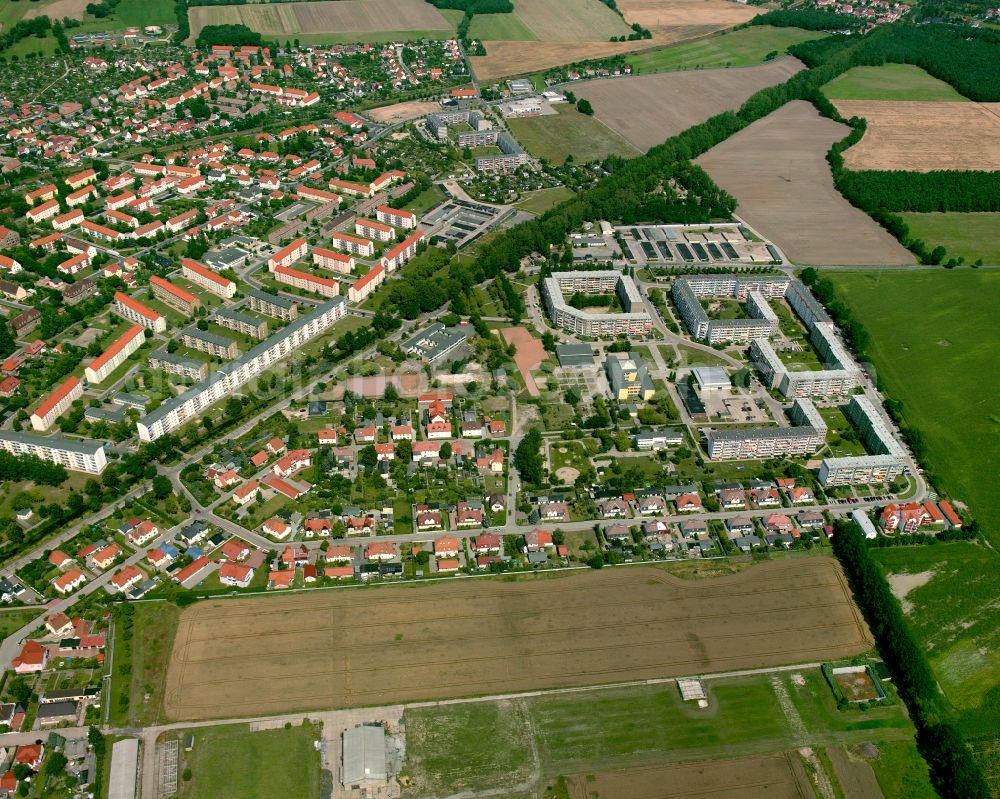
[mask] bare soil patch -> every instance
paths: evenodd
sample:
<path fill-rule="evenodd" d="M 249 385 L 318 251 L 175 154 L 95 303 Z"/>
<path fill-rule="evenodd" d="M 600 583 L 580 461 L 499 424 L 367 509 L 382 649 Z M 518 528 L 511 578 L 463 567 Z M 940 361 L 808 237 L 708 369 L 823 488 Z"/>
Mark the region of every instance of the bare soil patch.
<path fill-rule="evenodd" d="M 546 356 L 542 341 L 534 336 L 524 327 L 503 328 L 501 332 L 504 339 L 508 344 L 515 344 L 516 352 L 514 359 L 525 382 L 527 390 L 531 396 L 539 396 L 539 391 L 532 375 L 531 371 L 538 368 Z"/>
<path fill-rule="evenodd" d="M 837 781 L 840 785 L 844 795 L 853 799 L 883 799 L 883 793 L 870 765 L 860 757 L 851 755 L 842 748 L 829 748 L 826 753 L 830 759 Z"/>
<path fill-rule="evenodd" d="M 580 474 L 578 469 L 571 467 L 562 467 L 556 470 L 556 476 L 565 483 L 570 484 L 574 482 Z"/>
<path fill-rule="evenodd" d="M 640 768 L 571 777 L 569 781 L 569 799 L 666 799 L 670 797 L 717 799 L 797 799 L 813 795 L 809 781 L 801 762 L 793 752 L 722 761 L 708 761 Z"/>
<path fill-rule="evenodd" d="M 844 117 L 858 116 L 867 119 L 867 129 L 863 139 L 844 153 L 845 165 L 852 170 L 899 170 L 923 172 L 935 170 L 962 170 L 993 171 L 1000 170 L 1000 103 L 891 101 L 839 100 L 834 103 Z"/>
<path fill-rule="evenodd" d="M 782 83 L 804 67 L 795 58 L 782 58 L 763 65 L 746 68 L 669 72 L 587 82 L 576 89 L 577 96 L 588 99 L 593 105 L 596 117 L 639 149 L 645 151 L 670 137 L 723 111 L 737 109 L 753 94 L 763 88 Z"/>
<path fill-rule="evenodd" d="M 372 109 L 364 113 L 374 120 L 386 124 L 393 124 L 423 116 L 441 109 L 437 102 L 419 101 L 411 101 Z"/>
<path fill-rule="evenodd" d="M 737 214 L 776 243 L 793 262 L 803 264 L 849 265 L 856 264 L 913 264 L 913 256 L 868 216 L 852 206 L 836 191 L 825 155 L 832 143 L 843 138 L 850 131 L 846 126 L 820 116 L 813 106 L 803 101 L 793 101 L 716 146 L 696 160 L 720 186 L 739 200 Z"/>
<path fill-rule="evenodd" d="M 341 708 L 556 687 L 588 685 L 838 658 L 866 651 L 873 643 L 835 560 L 818 558 L 770 562 L 731 576 L 690 582 L 653 568 L 613 569 L 532 580 L 471 580 L 359 590 L 317 591 L 294 595 L 209 601 L 187 608 L 180 620 L 167 679 L 164 710 L 171 719 L 186 720 L 273 714 L 313 708 Z"/>
<path fill-rule="evenodd" d="M 870 675 L 865 670 L 855 672 L 843 672 L 835 674 L 835 679 L 844 697 L 851 701 L 873 701 L 880 698 Z"/>
<path fill-rule="evenodd" d="M 904 612 L 908 614 L 913 610 L 913 604 L 906 598 L 910 592 L 926 584 L 935 576 L 936 572 L 932 570 L 910 574 L 909 573 L 889 574 L 887 578 L 893 595 L 898 599 Z"/>

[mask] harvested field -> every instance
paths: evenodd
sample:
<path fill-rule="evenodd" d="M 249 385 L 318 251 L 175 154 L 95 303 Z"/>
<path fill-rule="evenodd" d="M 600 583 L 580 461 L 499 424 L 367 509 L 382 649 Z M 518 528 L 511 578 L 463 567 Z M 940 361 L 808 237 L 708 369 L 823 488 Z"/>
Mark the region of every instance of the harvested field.
<path fill-rule="evenodd" d="M 723 761 L 710 761 L 629 769 L 569 778 L 569 799 L 667 799 L 671 797 L 718 799 L 798 799 L 813 795 L 809 779 L 799 758 L 793 752 Z"/>
<path fill-rule="evenodd" d="M 420 117 L 433 112 L 440 110 L 440 106 L 437 102 L 425 101 L 412 101 L 380 107 L 366 111 L 365 114 L 374 120 L 386 124 L 392 124 Z"/>
<path fill-rule="evenodd" d="M 285 36 L 291 34 L 358 34 L 383 31 L 438 31 L 449 34 L 455 29 L 435 7 L 421 0 L 341 0 L 335 2 L 262 3 L 247 5 L 196 6 L 189 10 L 192 37 L 196 37 L 204 25 L 242 24 L 267 36 Z"/>
<path fill-rule="evenodd" d="M 676 31 L 691 27 L 715 29 L 729 28 L 747 21 L 761 13 L 762 8 L 718 0 L 618 0 L 617 6 L 629 24 L 638 23 L 653 32 L 655 39 L 657 34 L 670 35 Z"/>
<path fill-rule="evenodd" d="M 813 106 L 803 101 L 793 101 L 716 146 L 696 160 L 720 186 L 740 201 L 736 213 L 777 244 L 793 262 L 803 264 L 851 265 L 856 264 L 913 264 L 913 256 L 869 217 L 849 204 L 835 189 L 825 155 L 832 143 L 843 138 L 850 131 L 846 126 L 821 117 Z"/>
<path fill-rule="evenodd" d="M 505 341 L 509 344 L 514 344 L 516 348 L 515 362 L 525 382 L 526 388 L 531 396 L 539 396 L 539 390 L 531 374 L 532 370 L 537 369 L 546 356 L 542 341 L 534 336 L 525 327 L 509 327 L 502 329 L 501 333 Z"/>
<path fill-rule="evenodd" d="M 607 41 L 610 36 L 628 35 L 631 30 L 621 17 L 599 0 L 513 0 L 516 15 L 540 41 Z"/>
<path fill-rule="evenodd" d="M 576 89 L 577 96 L 588 99 L 593 105 L 596 117 L 642 151 L 660 144 L 666 139 L 725 110 L 735 110 L 753 94 L 763 88 L 782 83 L 804 67 L 795 58 L 782 58 L 763 65 L 744 68 L 650 74 L 587 82 Z"/>
<path fill-rule="evenodd" d="M 341 590 L 201 603 L 184 611 L 174 645 L 165 698 L 167 716 L 180 720 L 272 714 L 318 707 L 335 708 L 565 686 L 595 684 L 844 657 L 867 650 L 873 644 L 835 560 L 817 557 L 806 560 L 768 562 L 732 576 L 689 582 L 655 568 L 609 569 L 537 580 L 473 580 L 361 590 Z"/>
<path fill-rule="evenodd" d="M 29 19 L 47 14 L 52 20 L 68 18 L 79 20 L 83 19 L 89 0 L 56 0 L 50 3 L 33 5 L 24 13 L 24 19 Z"/>
<path fill-rule="evenodd" d="M 1000 103 L 837 100 L 835 105 L 844 117 L 858 116 L 867 119 L 867 130 L 861 141 L 844 152 L 845 165 L 852 170 L 899 170 L 925 172 L 936 170 L 964 170 L 993 171 L 1000 170 Z"/>
<path fill-rule="evenodd" d="M 843 747 L 836 747 L 825 750 L 832 766 L 837 783 L 843 791 L 843 795 L 852 799 L 883 799 L 883 794 L 871 766 L 859 756 L 850 755 Z"/>

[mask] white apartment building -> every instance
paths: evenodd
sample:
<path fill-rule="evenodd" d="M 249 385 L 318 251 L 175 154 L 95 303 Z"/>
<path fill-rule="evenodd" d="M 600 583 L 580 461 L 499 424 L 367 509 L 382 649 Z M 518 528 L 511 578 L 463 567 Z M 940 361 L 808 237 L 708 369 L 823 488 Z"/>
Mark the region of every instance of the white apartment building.
<path fill-rule="evenodd" d="M 280 266 L 276 266 L 272 271 L 277 282 L 292 286 L 309 291 L 315 292 L 327 297 L 336 297 L 339 293 L 339 285 L 338 281 L 318 276 L 299 270 Z"/>
<path fill-rule="evenodd" d="M 394 209 L 388 206 L 382 205 L 376 208 L 376 218 L 379 222 L 403 229 L 415 229 L 417 225 L 417 218 L 415 214 L 411 212 Z"/>
<path fill-rule="evenodd" d="M 70 377 L 47 396 L 33 413 L 30 418 L 33 429 L 39 432 L 44 432 L 49 429 L 56 419 L 69 409 L 74 401 L 83 395 L 83 384 L 78 378 Z"/>
<path fill-rule="evenodd" d="M 235 282 L 216 273 L 207 267 L 189 258 L 182 258 L 182 275 L 194 283 L 217 295 L 226 299 L 232 298 L 236 292 L 236 286 Z"/>
<path fill-rule="evenodd" d="M 122 292 L 117 292 L 114 296 L 115 312 L 126 319 L 156 332 L 165 332 L 167 325 L 166 317 Z"/>
<path fill-rule="evenodd" d="M 298 238 L 274 254 L 268 261 L 269 270 L 273 272 L 276 266 L 280 266 L 287 267 L 304 257 L 308 252 L 308 245 L 306 239 L 302 238 Z"/>
<path fill-rule="evenodd" d="M 145 341 L 145 329 L 136 323 L 127 331 L 104 352 L 90 363 L 85 369 L 85 376 L 89 383 L 94 384 L 101 383 L 117 368 L 129 358 Z"/>
<path fill-rule="evenodd" d="M 100 474 L 107 465 L 104 443 L 97 441 L 70 439 L 57 436 L 46 437 L 13 431 L 1 430 L 0 435 L 0 447 L 17 456 L 32 455 L 61 465 L 70 470 L 96 474 Z"/>
<path fill-rule="evenodd" d="M 346 255 L 342 253 L 322 248 L 317 247 L 312 250 L 313 263 L 318 266 L 343 274 L 349 274 L 353 271 L 355 264 L 354 258 L 350 255 Z"/>
<path fill-rule="evenodd" d="M 379 262 L 388 273 L 402 266 L 416 254 L 419 243 L 424 239 L 424 234 L 418 231 L 412 234 L 395 246 L 384 253 Z"/>
<path fill-rule="evenodd" d="M 373 257 L 375 249 L 373 241 L 342 233 L 333 233 L 331 236 L 331 246 L 337 249 L 362 257 Z"/>

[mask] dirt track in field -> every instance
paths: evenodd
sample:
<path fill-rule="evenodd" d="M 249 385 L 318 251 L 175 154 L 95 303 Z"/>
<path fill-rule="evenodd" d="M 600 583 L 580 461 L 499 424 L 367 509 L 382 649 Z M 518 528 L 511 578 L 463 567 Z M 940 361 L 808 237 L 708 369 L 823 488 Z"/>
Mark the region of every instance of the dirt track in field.
<path fill-rule="evenodd" d="M 582 84 L 576 90 L 577 97 L 588 99 L 593 105 L 596 117 L 639 149 L 645 151 L 670 137 L 725 110 L 736 110 L 753 94 L 761 89 L 782 83 L 804 68 L 800 61 L 790 57 L 775 60 L 765 65 L 744 68 L 669 72 L 594 81 Z"/>
<path fill-rule="evenodd" d="M 724 761 L 712 761 L 629 769 L 569 778 L 569 799 L 700 799 L 803 799 L 814 796 L 809 779 L 797 755 L 793 752 Z"/>
<path fill-rule="evenodd" d="M 765 236 L 775 242 L 793 262 L 801 264 L 836 265 L 913 264 L 914 257 L 886 231 L 865 214 L 852 206 L 836 191 L 825 155 L 832 143 L 843 138 L 850 131 L 846 126 L 820 116 L 813 106 L 803 101 L 793 101 L 741 131 L 695 160 L 715 181 L 739 201 L 737 213 Z"/>
<path fill-rule="evenodd" d="M 839 658 L 863 652 L 873 644 L 836 562 L 819 558 L 770 562 L 727 577 L 686 581 L 654 568 L 609 569 L 535 580 L 469 580 L 357 590 L 318 591 L 293 595 L 204 602 L 183 611 L 166 680 L 165 711 L 172 720 L 191 720 L 416 701 L 534 689 L 597 684 Z"/>
<path fill-rule="evenodd" d="M 866 133 L 860 142 L 844 152 L 845 166 L 853 170 L 899 170 L 923 172 L 935 170 L 967 170 L 990 171 L 1000 170 L 1000 103 L 886 101 L 836 100 L 835 105 L 845 119 L 855 116 L 866 118 Z"/>

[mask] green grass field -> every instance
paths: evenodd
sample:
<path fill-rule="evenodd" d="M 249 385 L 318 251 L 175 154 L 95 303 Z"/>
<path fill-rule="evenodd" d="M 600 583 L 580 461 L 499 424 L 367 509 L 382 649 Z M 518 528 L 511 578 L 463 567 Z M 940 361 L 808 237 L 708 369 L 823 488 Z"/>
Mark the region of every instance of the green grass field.
<path fill-rule="evenodd" d="M 116 701 L 112 702 L 110 718 L 112 722 L 124 726 L 134 725 L 139 726 L 154 724 L 159 721 L 166 680 L 167 669 L 181 612 L 174 604 L 166 602 L 139 603 L 134 606 L 135 617 L 131 647 L 127 650 L 116 627 L 116 647 L 112 685 L 112 696 L 116 697 L 124 691 L 130 695 L 129 709 L 124 712 Z M 127 666 L 131 669 L 127 675 L 122 668 Z"/>
<path fill-rule="evenodd" d="M 525 743 L 534 738 L 538 757 L 536 768 L 547 785 L 558 774 L 576 774 L 664 763 L 737 757 L 782 751 L 808 742 L 819 745 L 850 745 L 866 741 L 897 741 L 912 746 L 913 730 L 900 704 L 863 711 L 839 712 L 819 670 L 798 674 L 804 681 L 787 674 L 707 681 L 711 705 L 703 710 L 682 701 L 674 684 L 542 696 L 511 702 L 465 705 L 453 705 L 405 711 L 408 736 L 405 775 L 413 781 L 414 791 L 404 791 L 404 797 L 436 790 L 438 795 L 484 786 L 512 788 L 522 782 L 534 756 Z M 778 682 L 778 691 L 789 696 L 794 712 L 803 713 L 805 733 L 797 733 L 771 680 Z"/>
<path fill-rule="evenodd" d="M 948 259 L 963 257 L 965 263 L 971 264 L 981 260 L 984 265 L 1000 265 L 1000 213 L 950 213 L 905 213 L 901 214 L 908 225 L 912 235 L 922 239 L 930 249 L 940 245 L 946 248 Z"/>
<path fill-rule="evenodd" d="M 574 192 L 569 188 L 562 186 L 547 189 L 543 189 L 526 194 L 514 205 L 519 209 L 529 213 L 540 214 L 574 196 Z"/>
<path fill-rule="evenodd" d="M 897 741 L 895 742 L 883 742 L 878 745 L 879 756 L 870 762 L 885 799 L 936 799 L 937 795 L 930 783 L 926 765 L 913 743 Z"/>
<path fill-rule="evenodd" d="M 38 608 L 18 608 L 0 611 L 0 639 L 4 639 L 28 623 L 42 615 L 42 609 Z"/>
<path fill-rule="evenodd" d="M 497 14 L 479 14 L 475 15 L 469 29 L 470 38 L 488 41 L 533 41 L 539 38 L 524 23 L 515 13 L 499 13 Z"/>
<path fill-rule="evenodd" d="M 507 121 L 513 135 L 532 156 L 545 158 L 554 163 L 561 163 L 571 154 L 576 161 L 584 162 L 601 159 L 613 154 L 630 157 L 640 154 L 633 146 L 618 134 L 594 118 L 578 112 L 574 107 L 567 104 L 556 106 L 559 114 L 535 117 L 513 118 Z"/>
<path fill-rule="evenodd" d="M 179 781 L 181 799 L 219 799 L 223 797 L 239 797 L 243 799 L 271 799 L 278 796 L 300 799 L 317 799 L 320 795 L 320 755 L 313 748 L 313 742 L 319 739 L 319 730 L 307 722 L 301 726 L 275 730 L 251 731 L 249 725 L 227 725 L 193 729 L 195 743 L 193 751 L 183 754 L 186 768 L 190 768 L 193 776 L 190 782 Z"/>
<path fill-rule="evenodd" d="M 967 100 L 948 84 L 933 77 L 918 67 L 905 64 L 887 64 L 875 67 L 863 66 L 854 67 L 824 86 L 822 91 L 832 100 L 902 100 L 925 101 L 962 101 Z"/>
<path fill-rule="evenodd" d="M 643 73 L 685 69 L 747 66 L 763 63 L 767 55 L 776 51 L 782 55 L 789 46 L 799 42 L 822 37 L 823 33 L 793 28 L 778 28 L 767 26 L 752 26 L 744 29 L 705 38 L 693 42 L 675 45 L 630 56 L 628 61 L 636 71 Z"/>
<path fill-rule="evenodd" d="M 903 401 L 907 423 L 923 433 L 930 453 L 927 466 L 939 477 L 944 491 L 969 504 L 995 546 L 1000 546 L 1000 494 L 994 481 L 983 476 L 996 473 L 1000 459 L 1000 420 L 995 399 L 1000 391 L 1000 371 L 992 367 L 1000 344 L 1000 333 L 993 321 L 1000 303 L 1000 274 L 988 271 L 939 269 L 912 272 L 840 273 L 831 276 L 840 296 L 872 337 L 871 356 L 879 378 L 889 397 Z"/>

